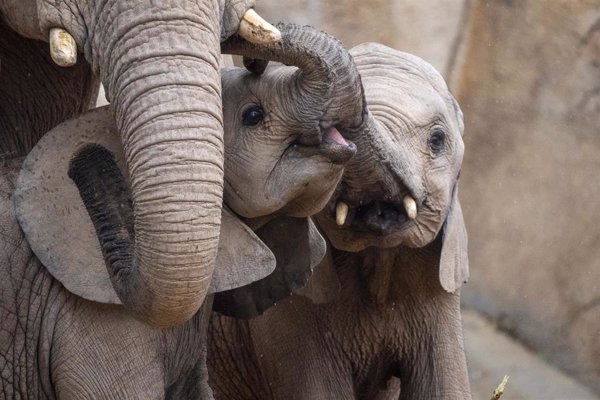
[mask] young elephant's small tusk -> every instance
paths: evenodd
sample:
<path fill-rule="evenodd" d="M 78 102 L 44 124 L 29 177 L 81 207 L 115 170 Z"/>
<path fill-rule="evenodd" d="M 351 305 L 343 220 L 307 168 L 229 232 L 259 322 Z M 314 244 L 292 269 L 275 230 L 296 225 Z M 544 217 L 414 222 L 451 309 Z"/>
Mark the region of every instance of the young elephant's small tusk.
<path fill-rule="evenodd" d="M 417 209 L 416 202 L 412 196 L 408 195 L 406 195 L 403 199 L 403 204 L 407 215 L 409 219 L 413 219 L 414 220 L 417 216 Z"/>
<path fill-rule="evenodd" d="M 252 9 L 249 9 L 244 15 L 239 26 L 238 33 L 241 37 L 254 44 L 268 44 L 278 42 L 281 38 L 281 32 L 276 28 L 261 17 Z"/>
<path fill-rule="evenodd" d="M 346 220 L 348 214 L 349 208 L 349 206 L 345 203 L 341 201 L 337 203 L 336 208 L 336 224 L 339 226 L 343 226 Z"/>
<path fill-rule="evenodd" d="M 58 65 L 62 67 L 69 67 L 75 65 L 77 61 L 77 47 L 74 38 L 65 30 L 61 28 L 51 28 L 49 35 L 50 53 L 53 61 Z"/>

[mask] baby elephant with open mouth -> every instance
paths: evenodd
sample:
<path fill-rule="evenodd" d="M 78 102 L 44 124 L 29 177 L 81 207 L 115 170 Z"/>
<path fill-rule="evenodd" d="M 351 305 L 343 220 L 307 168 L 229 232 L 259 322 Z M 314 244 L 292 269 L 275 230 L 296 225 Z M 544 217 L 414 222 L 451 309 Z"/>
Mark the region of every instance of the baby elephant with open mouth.
<path fill-rule="evenodd" d="M 350 162 L 328 205 L 314 220 L 327 239 L 327 256 L 316 269 L 307 286 L 252 320 L 244 321 L 213 314 L 209 329 L 209 376 L 217 399 L 459 399 L 470 398 L 461 322 L 459 288 L 468 278 L 467 238 L 458 195 L 458 180 L 464 152 L 462 112 L 438 72 L 420 58 L 372 42 L 351 49 L 364 86 L 368 110 L 356 140 L 357 154 Z"/>

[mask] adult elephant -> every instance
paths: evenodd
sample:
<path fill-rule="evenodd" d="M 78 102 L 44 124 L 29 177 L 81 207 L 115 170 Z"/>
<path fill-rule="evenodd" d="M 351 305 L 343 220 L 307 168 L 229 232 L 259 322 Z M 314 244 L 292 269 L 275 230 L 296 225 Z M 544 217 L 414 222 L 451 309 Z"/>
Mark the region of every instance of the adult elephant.
<path fill-rule="evenodd" d="M 442 78 L 433 67 L 417 57 L 377 44 L 364 44 L 351 50 L 362 79 L 369 111 L 362 127 L 364 134 L 357 138 L 357 154 L 346 168 L 343 179 L 326 208 L 315 217 L 328 242 L 328 253 L 304 289 L 282 301 L 255 319 L 244 321 L 213 314 L 209 328 L 209 377 L 217 399 L 462 399 L 470 397 L 461 326 L 459 287 L 468 278 L 467 238 L 458 197 L 457 183 L 464 151 L 462 113 Z"/>
<path fill-rule="evenodd" d="M 219 65 L 220 43 L 238 32 L 249 40 L 263 43 L 278 41 L 280 33 L 252 12 L 253 1 L 206 0 L 136 1 L 89 1 L 1 0 L 0 11 L 2 21 L 20 35 L 32 39 L 48 41 L 53 60 L 64 67 L 74 64 L 78 52 L 83 54 L 94 75 L 99 76 L 114 107 L 114 117 L 125 154 L 126 170 L 131 182 L 134 239 L 117 242 L 110 238 L 114 245 L 105 253 L 113 287 L 123 304 L 137 317 L 155 326 L 172 326 L 184 322 L 197 312 L 208 292 L 219 238 L 223 184 L 223 135 Z M 55 104 L 49 104 L 47 113 L 52 115 Z M 3 149 L 3 153 L 16 154 L 12 149 Z M 23 136 L 40 132 L 17 132 Z M 19 143 L 25 140 L 13 140 L 8 143 Z M 127 266 L 119 262 L 127 259 Z M 7 136 L 15 132 L 2 132 Z"/>
<path fill-rule="evenodd" d="M 101 108 L 60 125 L 43 137 L 25 159 L 13 158 L 0 166 L 0 266 L 3 275 L 11 278 L 0 281 L 0 319 L 4 320 L 0 341 L 0 360 L 4 373 L 0 389 L 8 396 L 35 398 L 211 398 L 205 365 L 206 327 L 213 297 L 208 295 L 202 309 L 189 320 L 178 326 L 160 329 L 141 322 L 123 308 L 110 280 L 111 262 L 121 267 L 117 273 L 126 275 L 131 256 L 117 247 L 131 246 L 131 237 L 138 237 L 134 227 L 130 183 L 124 154 L 110 108 Z M 228 207 L 223 209 L 216 270 L 211 279 L 210 292 L 227 291 L 270 274 L 282 254 L 295 254 L 308 260 L 294 266 L 278 290 L 289 292 L 305 282 L 312 268 L 324 255 L 324 241 L 306 217 L 325 204 L 356 148 L 342 137 L 338 130 L 351 132 L 363 122 L 362 91 L 346 91 L 344 71 L 352 69 L 351 58 L 336 39 L 307 27 L 281 26 L 282 42 L 269 48 L 270 57 L 302 67 L 274 67 L 261 74 L 233 70 L 223 72 L 224 109 L 229 121 L 225 126 L 226 154 L 226 198 L 244 199 L 263 191 L 276 197 L 273 202 L 246 204 L 243 209 L 233 200 L 230 208 L 253 217 L 246 221 L 268 232 L 293 235 L 296 241 L 268 248 Z M 295 89 L 285 94 L 289 113 L 277 112 L 281 103 L 271 95 L 283 82 Z M 331 111 L 348 102 L 354 106 L 332 116 Z M 314 206 L 299 209 L 295 204 L 296 197 Z M 250 47 L 237 39 L 231 49 Z M 301 116 L 307 129 L 299 129 L 295 122 Z M 332 76 L 337 77 L 324 86 L 319 83 Z M 255 159 L 269 160 L 269 169 Z M 324 90 L 309 92 L 320 85 Z"/>

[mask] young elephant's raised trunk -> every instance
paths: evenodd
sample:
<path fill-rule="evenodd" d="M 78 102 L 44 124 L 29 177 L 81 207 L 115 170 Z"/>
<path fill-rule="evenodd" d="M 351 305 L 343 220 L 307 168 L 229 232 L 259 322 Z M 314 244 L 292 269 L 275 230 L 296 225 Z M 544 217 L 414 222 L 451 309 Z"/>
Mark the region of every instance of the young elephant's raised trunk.
<path fill-rule="evenodd" d="M 279 24 L 278 27 L 282 35 L 281 42 L 267 46 L 257 46 L 244 41 L 237 37 L 232 38 L 222 44 L 222 52 L 276 61 L 299 67 L 297 79 L 292 79 L 287 89 L 294 99 L 293 103 L 301 105 L 298 109 L 297 121 L 300 131 L 308 131 L 335 126 L 349 138 L 361 126 L 366 108 L 360 77 L 351 56 L 338 40 L 326 33 L 307 26 L 300 26 L 289 24 Z M 324 110 L 318 122 L 312 115 L 302 115 L 302 110 Z"/>

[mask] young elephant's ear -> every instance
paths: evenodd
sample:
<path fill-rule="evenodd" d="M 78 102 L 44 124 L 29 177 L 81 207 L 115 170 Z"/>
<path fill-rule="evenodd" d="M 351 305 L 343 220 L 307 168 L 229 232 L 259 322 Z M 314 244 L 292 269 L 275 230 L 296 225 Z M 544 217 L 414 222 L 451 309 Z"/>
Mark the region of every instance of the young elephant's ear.
<path fill-rule="evenodd" d="M 61 282 L 66 289 L 83 298 L 102 303 L 121 304 L 110 280 L 95 229 L 75 183 L 68 174 L 95 177 L 94 154 L 103 153 L 110 162 L 102 170 L 104 187 L 114 194 L 113 203 L 118 205 L 126 222 L 132 214 L 128 180 L 124 174 L 124 160 L 121 143 L 117 135 L 109 108 L 104 107 L 85 114 L 76 119 L 63 123 L 42 138 L 24 161 L 15 192 L 15 203 L 17 218 L 33 252 L 54 278 Z M 275 257 L 264 243 L 234 215 L 224 208 L 222 212 L 221 234 L 211 289 L 216 292 L 248 284 L 266 276 L 275 269 Z M 109 168 L 111 172 L 110 177 L 105 173 Z"/>
<path fill-rule="evenodd" d="M 256 231 L 257 236 L 271 249 L 276 259 L 276 268 L 269 276 L 246 286 L 216 294 L 213 305 L 214 310 L 222 314 L 238 318 L 247 319 L 258 316 L 278 301 L 287 297 L 306 284 L 315 266 L 323 259 L 326 249 L 325 241 L 312 221 L 308 218 L 277 217 L 266 224 Z"/>
<path fill-rule="evenodd" d="M 222 212 L 220 236 L 216 264 L 211 283 L 210 292 L 215 293 L 234 289 L 262 279 L 274 271 L 276 264 L 275 257 L 266 244 L 261 241 L 257 235 L 236 216 L 224 206 Z"/>
<path fill-rule="evenodd" d="M 469 276 L 468 253 L 467 249 L 468 241 L 467 234 L 462 211 L 458 197 L 458 183 L 456 183 L 453 189 L 451 205 L 443 228 L 443 237 L 440 261 L 439 279 L 442 286 L 447 292 L 453 293 L 464 283 L 468 280 Z"/>
<path fill-rule="evenodd" d="M 341 285 L 336 271 L 330 246 L 327 246 L 327 250 L 325 255 L 319 264 L 314 268 L 313 273 L 305 286 L 295 291 L 296 294 L 309 298 L 314 304 L 319 304 L 331 302 L 337 297 L 341 289 Z"/>

